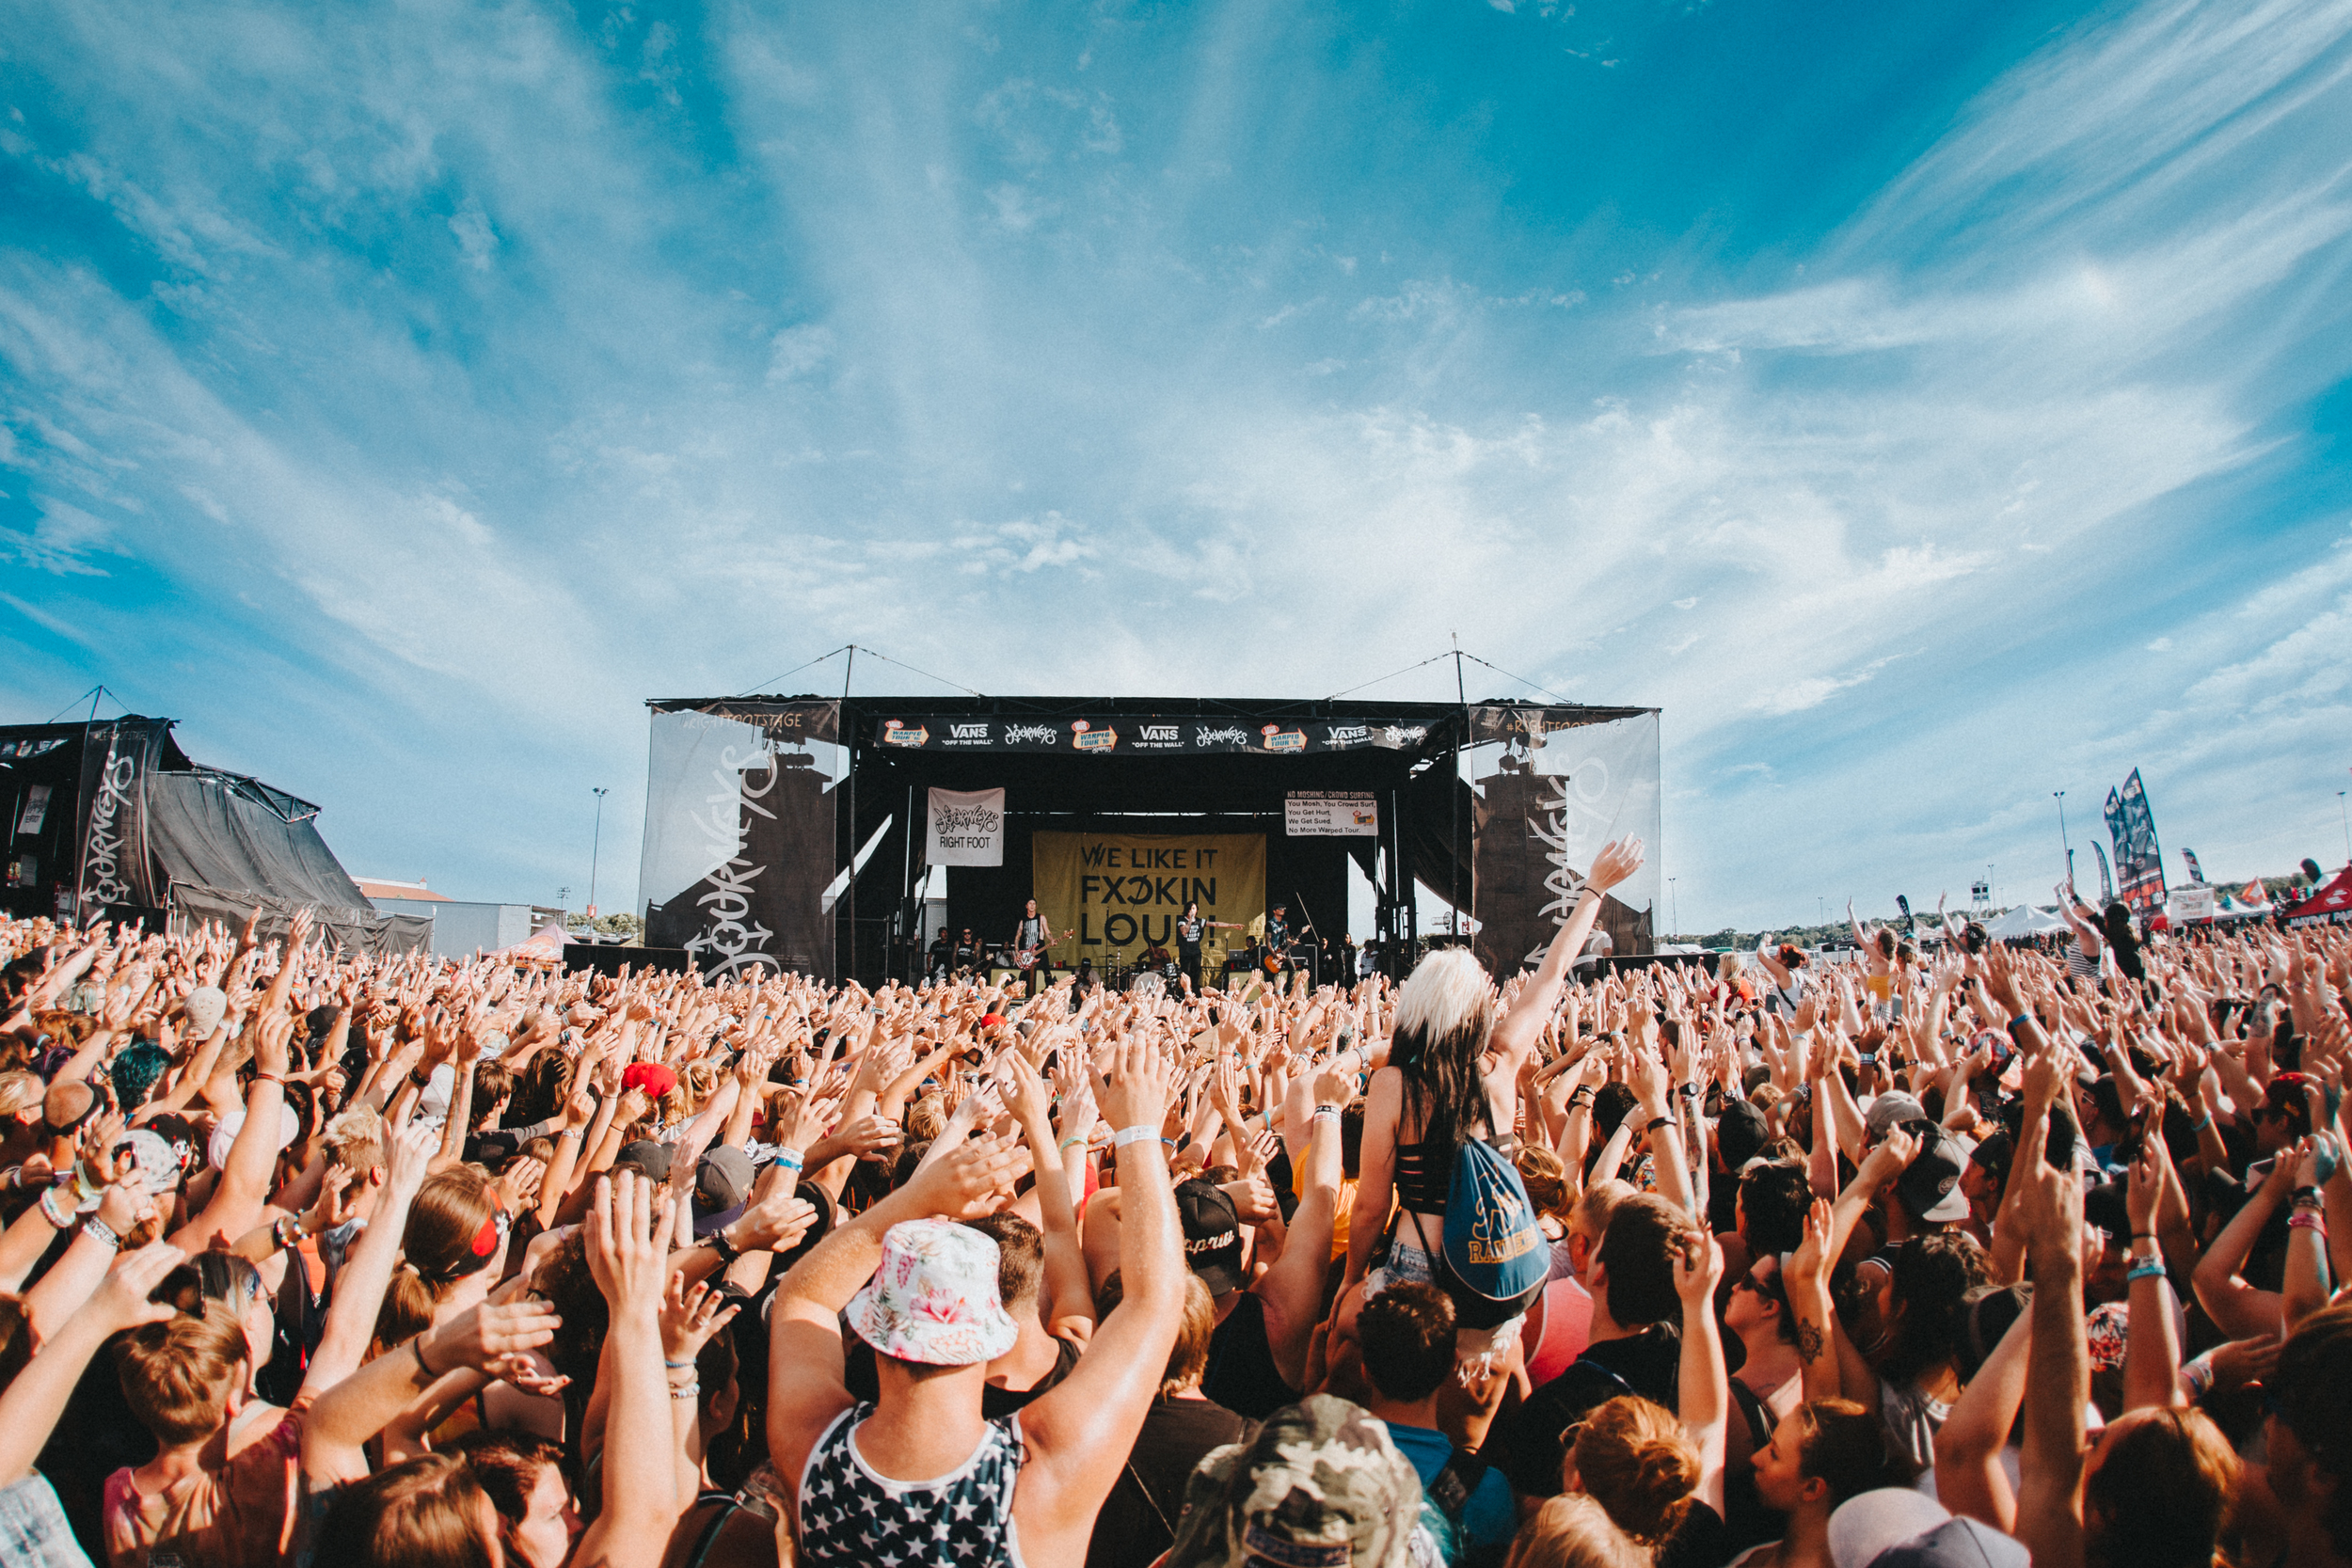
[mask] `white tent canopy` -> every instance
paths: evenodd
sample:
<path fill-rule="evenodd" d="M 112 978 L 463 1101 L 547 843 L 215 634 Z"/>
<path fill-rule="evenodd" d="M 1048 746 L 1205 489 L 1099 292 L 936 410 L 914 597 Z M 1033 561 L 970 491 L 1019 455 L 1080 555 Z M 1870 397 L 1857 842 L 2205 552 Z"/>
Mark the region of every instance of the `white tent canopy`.
<path fill-rule="evenodd" d="M 1993 939 L 2005 941 L 2067 930 L 2066 923 L 2051 913 L 2029 904 L 2010 910 L 1987 926 L 1987 934 Z"/>

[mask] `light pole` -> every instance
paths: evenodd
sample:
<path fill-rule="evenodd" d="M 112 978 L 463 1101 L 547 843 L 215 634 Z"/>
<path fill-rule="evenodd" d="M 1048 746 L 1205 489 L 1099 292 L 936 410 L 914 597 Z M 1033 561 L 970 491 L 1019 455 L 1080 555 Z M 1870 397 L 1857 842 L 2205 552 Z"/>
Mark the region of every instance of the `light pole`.
<path fill-rule="evenodd" d="M 559 902 L 568 913 L 568 900 L 570 888 L 566 885 L 559 888 Z"/>
<path fill-rule="evenodd" d="M 1678 892 L 1676 887 L 1677 879 L 1670 876 L 1668 879 L 1670 888 L 1670 902 L 1672 910 L 1672 918 L 1677 928 L 1676 935 L 1680 935 L 1678 912 Z"/>
<path fill-rule="evenodd" d="M 2072 858 L 2071 844 L 2068 838 L 2063 805 L 2064 789 L 2052 792 L 2057 800 L 2061 829 L 2061 839 L 2067 869 L 2067 879 L 2070 886 L 2074 879 L 2074 863 Z"/>
<path fill-rule="evenodd" d="M 1987 869 L 1987 898 L 1989 907 L 1997 908 L 1997 895 L 1994 885 L 1994 865 L 1989 863 Z"/>
<path fill-rule="evenodd" d="M 592 792 L 596 798 L 595 832 L 592 841 L 592 874 L 587 913 L 594 919 L 596 910 L 596 888 L 597 864 L 600 854 L 600 832 L 601 808 L 608 790 L 604 787 L 592 787 Z"/>
<path fill-rule="evenodd" d="M 2340 808 L 2340 819 L 2344 820 L 2347 856 L 2347 865 L 2352 865 L 2352 816 L 2347 816 L 2345 800 L 2347 791 L 2339 790 L 2338 794 Z"/>

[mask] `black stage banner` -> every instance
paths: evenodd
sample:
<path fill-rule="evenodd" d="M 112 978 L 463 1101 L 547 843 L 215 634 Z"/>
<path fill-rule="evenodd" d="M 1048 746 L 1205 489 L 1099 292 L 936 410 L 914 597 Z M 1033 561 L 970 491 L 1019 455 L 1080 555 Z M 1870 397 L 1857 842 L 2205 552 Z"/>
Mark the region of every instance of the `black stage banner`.
<path fill-rule="evenodd" d="M 127 720 L 90 726 L 85 739 L 79 805 L 82 816 L 79 861 L 76 877 L 76 911 L 101 905 L 155 905 L 146 845 L 146 779 L 157 757 L 166 725 L 152 720 Z"/>
<path fill-rule="evenodd" d="M 879 721 L 873 742 L 887 749 L 936 752 L 1204 754 L 1306 755 L 1366 749 L 1413 750 L 1428 739 L 1428 727 L 1344 720 L 1271 722 L 1247 718 L 1168 718 L 1123 716 L 1057 720 L 920 715 Z"/>
<path fill-rule="evenodd" d="M 834 961 L 833 924 L 826 894 L 835 872 L 835 784 L 842 772 L 837 703 L 784 704 L 726 701 L 690 705 L 657 705 L 652 720 L 644 840 L 640 877 L 648 946 L 687 949 L 704 973 L 730 974 L 755 965 L 829 976 Z"/>

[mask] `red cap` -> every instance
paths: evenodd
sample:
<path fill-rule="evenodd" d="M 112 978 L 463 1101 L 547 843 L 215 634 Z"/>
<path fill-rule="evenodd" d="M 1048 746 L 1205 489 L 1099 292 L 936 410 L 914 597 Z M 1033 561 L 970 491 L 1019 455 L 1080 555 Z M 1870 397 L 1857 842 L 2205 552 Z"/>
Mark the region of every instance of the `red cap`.
<path fill-rule="evenodd" d="M 1003 1025 L 1006 1021 L 1000 1014 L 990 1012 L 982 1016 L 979 1022 L 982 1028 L 990 1028 Z"/>
<path fill-rule="evenodd" d="M 648 1062 L 637 1062 L 629 1065 L 622 1075 L 623 1089 L 640 1088 L 656 1100 L 665 1096 L 676 1086 L 677 1075 L 674 1069 L 662 1064 Z"/>

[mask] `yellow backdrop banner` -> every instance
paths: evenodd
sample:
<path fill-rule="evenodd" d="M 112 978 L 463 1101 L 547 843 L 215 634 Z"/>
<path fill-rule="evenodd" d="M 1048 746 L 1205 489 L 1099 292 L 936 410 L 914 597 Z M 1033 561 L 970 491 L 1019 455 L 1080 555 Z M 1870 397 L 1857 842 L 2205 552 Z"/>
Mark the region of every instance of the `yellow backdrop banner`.
<path fill-rule="evenodd" d="M 1041 909 L 1059 939 L 1052 951 L 1057 963 L 1071 966 L 1089 957 L 1100 967 L 1114 958 L 1129 960 L 1152 945 L 1176 952 L 1173 927 L 1187 900 L 1197 899 L 1205 919 L 1244 925 L 1264 913 L 1265 839 L 1263 834 L 1163 835 L 1042 832 L 1033 834 L 1033 888 Z M 1238 947 L 1241 931 L 1209 933 Z"/>

